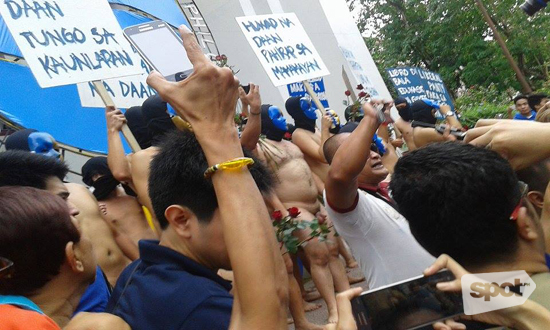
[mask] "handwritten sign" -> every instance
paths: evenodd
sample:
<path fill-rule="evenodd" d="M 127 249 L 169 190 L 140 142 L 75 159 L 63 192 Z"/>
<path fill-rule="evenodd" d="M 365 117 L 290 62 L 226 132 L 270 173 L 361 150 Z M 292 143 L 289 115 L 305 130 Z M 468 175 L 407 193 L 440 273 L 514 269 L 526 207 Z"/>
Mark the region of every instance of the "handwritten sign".
<path fill-rule="evenodd" d="M 120 27 L 107 1 L 106 0 L 4 0 L 0 4 L 0 12 L 9 29 L 39 84 L 43 88 L 145 73 L 140 65 L 140 60 L 124 37 Z"/>
<path fill-rule="evenodd" d="M 147 74 L 118 78 L 104 80 L 103 84 L 116 105 L 121 108 L 129 108 L 135 106 L 141 106 L 146 99 L 157 93 L 154 89 L 147 85 L 146 81 L 147 77 Z M 82 107 L 104 107 L 104 103 L 91 82 L 77 84 L 77 87 L 81 102 Z M 145 61 L 141 60 L 141 66 L 148 74 L 151 70 Z"/>
<path fill-rule="evenodd" d="M 298 19 L 294 13 L 240 17 L 236 18 L 237 22 L 271 80 L 275 86 L 281 86 L 300 81 L 327 76 L 329 72 Z"/>
<path fill-rule="evenodd" d="M 399 95 L 406 98 L 410 104 L 411 103 L 420 99 L 430 99 L 434 101 L 438 104 L 448 104 L 454 111 L 454 106 L 451 98 L 439 74 L 428 71 L 420 68 L 412 67 L 401 67 L 399 68 L 390 68 L 386 70 L 390 79 Z"/>
<path fill-rule="evenodd" d="M 323 78 L 317 78 L 309 80 L 309 81 L 312 88 L 322 104 L 326 108 L 330 108 L 326 95 L 326 92 Z M 307 93 L 306 88 L 302 82 L 298 82 L 296 83 L 288 84 L 287 87 L 290 97 L 304 97 Z"/>
<path fill-rule="evenodd" d="M 353 51 L 346 48 L 341 45 L 338 45 L 344 57 L 348 63 L 351 69 L 353 75 L 360 84 L 362 84 L 367 93 L 373 96 L 378 96 L 379 94 L 378 92 L 367 76 L 366 72 L 358 61 L 357 61 Z"/>

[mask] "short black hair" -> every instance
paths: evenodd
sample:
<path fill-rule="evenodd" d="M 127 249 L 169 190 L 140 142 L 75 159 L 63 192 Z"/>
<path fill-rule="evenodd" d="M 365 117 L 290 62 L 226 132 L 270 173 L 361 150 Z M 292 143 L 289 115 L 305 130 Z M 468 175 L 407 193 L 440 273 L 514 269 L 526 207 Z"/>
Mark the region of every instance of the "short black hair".
<path fill-rule="evenodd" d="M 66 164 L 60 160 L 42 155 L 20 150 L 10 150 L 0 154 L 0 187 L 5 186 L 27 186 L 42 189 L 46 189 L 46 181 L 51 177 L 56 177 L 63 181 L 69 170 Z"/>
<path fill-rule="evenodd" d="M 345 138 L 346 137 L 352 133 L 346 132 L 342 133 L 341 131 L 339 134 L 336 134 L 331 137 L 324 142 L 323 147 L 323 153 L 328 164 L 332 164 L 332 162 L 337 151 Z"/>
<path fill-rule="evenodd" d="M 446 253 L 465 266 L 481 266 L 491 262 L 507 261 L 514 257 L 518 247 L 518 236 L 515 222 L 510 220 L 510 216 L 520 200 L 521 195 L 518 180 L 509 163 L 495 152 L 463 143 L 448 142 L 431 144 L 407 154 L 397 162 L 390 186 L 394 198 L 398 205 L 400 211 L 409 222 L 411 232 L 419 243 L 430 253 L 435 256 Z"/>
<path fill-rule="evenodd" d="M 30 187 L 0 187 L 0 250 L 0 255 L 7 258 L 13 262 L 14 274 L 10 277 L 5 277 L 0 280 L 0 295 L 18 295 L 27 296 L 33 294 L 59 273 L 60 269 L 66 258 L 65 247 L 70 242 L 78 243 L 80 239 L 80 233 L 71 220 L 67 203 L 61 198 L 46 191 Z"/>
<path fill-rule="evenodd" d="M 205 156 L 194 134 L 187 131 L 172 131 L 167 134 L 159 146 L 160 150 L 150 163 L 150 172 L 148 184 L 149 194 L 155 214 L 163 230 L 168 226 L 168 222 L 164 215 L 166 209 L 171 205 L 180 205 L 188 207 L 197 217 L 201 221 L 208 223 L 211 219 L 214 212 L 218 207 L 217 198 L 211 180 L 204 179 L 204 173 L 208 166 Z M 266 192 L 270 190 L 272 185 L 272 178 L 267 169 L 256 159 L 255 164 L 251 167 L 250 171 L 257 185 L 261 192 Z M 251 157 L 248 151 L 244 150 L 245 156 Z"/>
<path fill-rule="evenodd" d="M 533 94 L 528 97 L 528 102 L 531 109 L 535 110 L 535 107 L 538 106 L 543 99 L 548 98 L 548 95 L 544 94 Z"/>
<path fill-rule="evenodd" d="M 517 102 L 518 101 L 522 99 L 526 99 L 528 102 L 529 100 L 528 96 L 524 95 L 519 95 L 515 97 L 514 97 L 513 101 L 515 105 Z"/>

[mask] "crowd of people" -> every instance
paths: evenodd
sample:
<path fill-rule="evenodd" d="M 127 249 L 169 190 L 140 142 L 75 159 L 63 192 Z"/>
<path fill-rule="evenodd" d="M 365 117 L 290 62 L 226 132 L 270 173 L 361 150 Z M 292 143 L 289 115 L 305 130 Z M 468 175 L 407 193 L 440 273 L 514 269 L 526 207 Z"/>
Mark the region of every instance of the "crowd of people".
<path fill-rule="evenodd" d="M 182 26 L 180 33 L 195 72 L 183 82 L 170 82 L 154 71 L 147 81 L 159 94 L 124 113 L 113 107 L 106 107 L 108 156 L 91 158 L 81 169 L 83 185 L 65 182 L 69 168 L 59 157 L 54 140 L 48 133 L 27 129 L 11 134 L 0 160 L 0 329 L 288 329 L 287 313 L 291 315 L 296 329 L 357 329 L 350 300 L 368 289 L 376 289 L 420 275 L 431 275 L 447 267 L 457 280 L 437 284 L 440 291 L 462 291 L 460 278 L 465 274 L 525 270 L 536 284 L 536 289 L 524 305 L 430 324 L 435 329 L 488 329 L 500 326 L 518 329 L 547 329 L 550 325 L 550 148 L 550 103 L 547 95 L 519 96 L 514 99 L 518 114 L 512 119 L 487 119 L 465 132 L 456 113 L 447 105 L 439 105 L 429 100 L 373 100 L 347 108 L 345 126 L 332 110 L 322 114 L 320 128 L 316 127 L 319 112 L 308 97 L 290 97 L 283 106 L 295 125 L 287 125 L 284 111 L 275 105 L 262 103 L 259 86 L 251 84 L 244 89 L 230 69 L 217 67 L 203 55 L 192 32 Z M 126 156 L 119 132 L 127 123 L 142 149 Z M 311 302 L 321 297 L 329 313 L 325 325 L 310 323 L 306 312 L 322 307 Z M 310 274 L 316 290 L 305 290 L 300 265 Z M 281 238 L 275 234 L 282 221 L 294 227 Z M 359 267 L 364 277 L 351 278 L 345 269 Z M 242 115 L 234 116 L 238 100 L 242 105 Z M 394 120 L 390 114 L 394 105 L 400 115 Z M 351 284 L 364 281 L 363 288 L 351 288 Z M 417 121 L 434 127 L 415 127 Z M 487 290 L 504 290 L 496 285 Z M 317 226 L 327 231 L 320 235 Z"/>

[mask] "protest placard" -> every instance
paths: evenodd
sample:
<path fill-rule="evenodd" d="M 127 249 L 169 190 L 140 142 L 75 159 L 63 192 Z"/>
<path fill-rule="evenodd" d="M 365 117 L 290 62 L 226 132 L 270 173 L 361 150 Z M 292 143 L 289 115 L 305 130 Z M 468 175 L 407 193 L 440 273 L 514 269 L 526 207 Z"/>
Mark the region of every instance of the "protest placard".
<path fill-rule="evenodd" d="M 236 18 L 238 24 L 275 87 L 328 75 L 329 72 L 294 12 L 284 14 L 277 14 L 241 17 Z"/>
<path fill-rule="evenodd" d="M 156 93 L 156 90 L 146 84 L 147 74 L 140 75 L 124 77 L 105 80 L 103 82 L 104 87 L 110 95 L 116 105 L 120 108 L 129 108 L 135 106 L 141 106 L 146 99 Z M 78 84 L 77 87 L 82 107 L 103 107 L 104 103 L 92 82 Z M 141 65 L 147 73 L 151 72 L 148 66 L 141 58 Z"/>
<path fill-rule="evenodd" d="M 438 104 L 448 104 L 454 111 L 454 106 L 451 98 L 439 74 L 425 70 L 421 68 L 411 67 L 401 67 L 399 68 L 390 68 L 386 70 L 390 79 L 399 95 L 406 98 L 409 103 L 423 99 L 430 99 L 434 101 Z"/>
<path fill-rule="evenodd" d="M 315 79 L 310 79 L 309 83 L 311 86 L 313 91 L 317 96 L 321 103 L 326 109 L 330 107 L 326 96 L 326 92 L 323 78 L 317 78 Z M 287 87 L 290 97 L 301 97 L 305 96 L 308 92 L 303 82 L 295 82 L 297 83 L 288 84 Z"/>
<path fill-rule="evenodd" d="M 145 73 L 140 64 L 140 58 L 136 55 L 123 35 L 120 27 L 107 1 L 107 0 L 5 0 L 0 2 L 0 13 L 9 29 L 38 83 L 43 88 L 132 75 Z"/>

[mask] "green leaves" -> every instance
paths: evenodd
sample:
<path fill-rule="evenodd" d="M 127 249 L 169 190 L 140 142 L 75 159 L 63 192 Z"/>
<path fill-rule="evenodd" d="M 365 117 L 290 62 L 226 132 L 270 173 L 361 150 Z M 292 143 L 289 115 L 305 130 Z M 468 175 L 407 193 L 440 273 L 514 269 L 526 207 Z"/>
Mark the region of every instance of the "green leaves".
<path fill-rule="evenodd" d="M 288 251 L 289 252 L 295 254 L 299 248 L 307 242 L 317 237 L 321 241 L 326 241 L 332 227 L 329 227 L 325 224 L 319 224 L 318 219 L 315 218 L 311 221 L 297 220 L 297 213 L 296 216 L 289 215 L 280 219 L 275 219 L 272 223 L 276 230 L 276 236 L 279 242 L 283 243 Z M 309 237 L 301 241 L 293 235 L 296 230 L 304 230 L 309 228 L 311 231 Z M 274 214 L 280 214 L 280 211 L 275 211 Z"/>
<path fill-rule="evenodd" d="M 482 88 L 493 88 L 499 93 L 505 96 L 508 88 L 513 87 L 515 93 L 520 87 L 514 74 L 473 0 L 444 1 L 436 0 L 347 0 L 349 6 L 360 10 L 357 23 L 359 28 L 365 37 L 365 41 L 386 82 L 387 87 L 391 86 L 384 70 L 389 67 L 408 66 L 419 66 L 439 73 L 453 96 L 458 99 L 466 89 L 471 86 Z M 531 19 L 520 10 L 519 6 L 525 0 L 482 0 L 506 42 L 514 58 L 534 89 L 541 89 L 549 78 L 548 72 L 550 67 L 550 44 L 549 40 L 550 10 L 541 11 Z"/>

